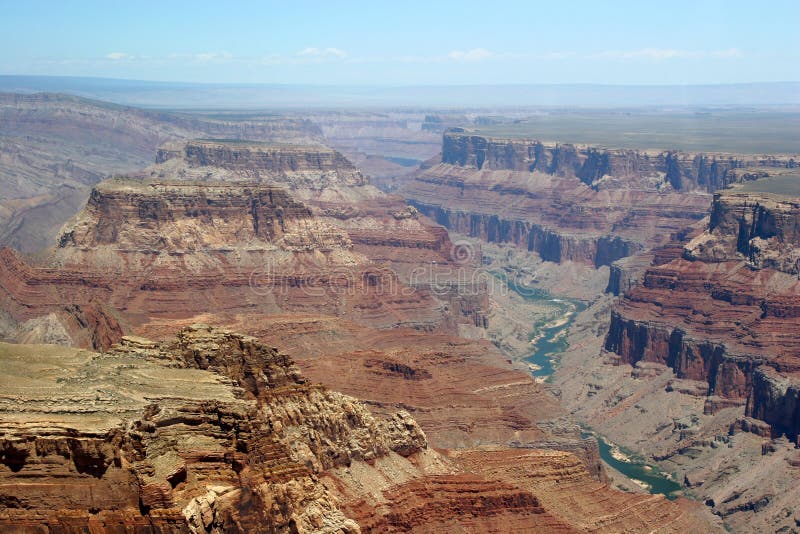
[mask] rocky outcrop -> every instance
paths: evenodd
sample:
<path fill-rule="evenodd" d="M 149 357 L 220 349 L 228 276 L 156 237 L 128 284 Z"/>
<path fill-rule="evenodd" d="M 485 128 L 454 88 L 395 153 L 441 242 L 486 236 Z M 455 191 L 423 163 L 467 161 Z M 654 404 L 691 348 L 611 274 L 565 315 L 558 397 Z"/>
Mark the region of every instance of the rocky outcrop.
<path fill-rule="evenodd" d="M 575 261 L 597 266 L 607 265 L 617 259 L 632 255 L 642 249 L 640 244 L 623 239 L 618 236 L 589 236 L 577 234 L 569 234 L 525 221 L 501 219 L 498 215 L 478 214 L 449 209 L 439 206 L 433 206 L 411 199 L 409 203 L 426 215 L 454 232 L 460 233 L 485 240 L 491 243 L 512 243 L 529 251 L 536 252 L 543 260 L 556 262 L 567 261 Z"/>
<path fill-rule="evenodd" d="M 25 397 L 24 417 L 5 400 L 0 419 L 3 428 L 0 521 L 4 528 L 90 528 L 98 532 L 111 532 L 123 528 L 148 528 L 153 532 L 270 531 L 331 531 L 358 532 L 358 525 L 339 510 L 334 499 L 316 477 L 338 466 L 371 461 L 394 453 L 394 448 L 405 456 L 422 453 L 427 446 L 423 433 L 404 413 L 385 421 L 377 420 L 353 399 L 305 383 L 289 358 L 244 336 L 199 325 L 183 330 L 176 341 L 161 345 L 140 339 L 127 339 L 104 355 L 40 346 L 0 346 L 0 356 L 18 382 L 4 386 L 4 393 Z M 24 392 L 31 379 L 41 385 L 34 394 Z M 58 373 L 47 367 L 58 360 L 63 366 Z M 58 388 L 57 405 L 50 395 Z M 27 360 L 27 372 L 18 364 Z"/>
<path fill-rule="evenodd" d="M 779 169 L 792 168 L 798 164 L 797 156 L 755 156 L 724 154 L 611 149 L 565 144 L 544 143 L 536 140 L 489 137 L 460 128 L 453 128 L 444 133 L 442 163 L 485 170 L 535 171 L 562 176 L 577 177 L 582 182 L 595 188 L 605 187 L 606 183 L 622 178 L 630 182 L 658 182 L 675 190 L 690 190 L 697 189 L 713 192 L 744 179 L 756 178 L 741 169 Z"/>
<path fill-rule="evenodd" d="M 706 410 L 713 412 L 731 405 L 747 404 L 747 413 L 770 423 L 777 434 L 786 433 L 794 441 L 800 432 L 795 411 L 794 386 L 800 367 L 800 338 L 796 330 L 800 286 L 792 259 L 798 253 L 797 199 L 766 194 L 740 192 L 735 189 L 716 195 L 708 229 L 688 242 L 683 248 L 683 256 L 647 269 L 642 284 L 630 290 L 615 307 L 605 344 L 606 349 L 619 355 L 622 362 L 634 364 L 640 361 L 660 363 L 671 367 L 679 378 L 708 383 Z"/>
<path fill-rule="evenodd" d="M 600 531 L 607 532 L 664 530 L 678 532 L 684 529 L 692 531 L 698 528 L 698 523 L 703 524 L 702 528 L 712 531 L 722 531 L 718 526 L 703 521 L 699 503 L 694 503 L 682 498 L 670 503 L 664 496 L 629 493 L 605 493 L 606 482 L 595 480 L 587 484 L 585 472 L 575 456 L 561 451 L 520 449 L 512 450 L 489 450 L 476 451 L 457 451 L 452 453 L 461 464 L 485 475 L 504 473 L 519 486 L 534 490 L 547 510 L 556 509 L 570 518 L 570 525 L 580 532 Z M 608 511 L 598 518 L 593 512 L 601 507 Z"/>
<path fill-rule="evenodd" d="M 681 481 L 694 498 L 705 503 L 708 510 L 721 518 L 729 531 L 747 533 L 755 531 L 790 531 L 794 526 L 793 514 L 786 515 L 798 498 L 797 471 L 791 463 L 797 455 L 795 444 L 774 432 L 768 423 L 745 416 L 747 399 L 709 396 L 709 381 L 677 378 L 674 370 L 664 364 L 640 361 L 634 366 L 617 365 L 620 356 L 602 351 L 601 325 L 608 329 L 608 308 L 616 300 L 608 296 L 595 303 L 571 325 L 569 337 L 570 349 L 564 353 L 554 377 L 554 385 L 561 394 L 561 400 L 581 421 L 602 433 L 607 443 L 614 443 L 656 465 L 676 482 Z M 670 317 L 671 325 L 665 322 L 662 326 L 685 328 L 680 318 Z M 754 388 L 760 369 L 768 368 L 764 364 L 753 373 Z M 697 348 L 701 343 L 683 339 Z"/>
<path fill-rule="evenodd" d="M 752 381 L 752 394 L 748 400 L 746 414 L 770 424 L 774 432 L 786 434 L 794 437 L 797 442 L 800 431 L 800 374 L 796 373 L 788 374 L 782 374 L 768 366 L 761 366 L 754 371 Z"/>
<path fill-rule="evenodd" d="M 160 148 L 156 156 L 156 164 L 165 163 L 172 159 L 180 159 L 192 168 L 202 167 L 223 169 L 237 173 L 241 179 L 267 177 L 273 181 L 283 181 L 294 187 L 304 186 L 313 189 L 319 189 L 333 185 L 364 185 L 368 183 L 367 179 L 340 153 L 323 146 L 279 145 L 249 141 L 223 140 L 195 140 L 179 145 L 174 145 Z"/>
<path fill-rule="evenodd" d="M 617 260 L 610 264 L 609 276 L 609 280 L 605 291 L 618 296 L 628 292 L 639 285 L 643 274 L 653 261 L 653 254 L 645 253 L 637 254 Z"/>
<path fill-rule="evenodd" d="M 792 274 L 800 274 L 800 203 L 798 199 L 770 195 L 739 192 L 733 191 L 715 195 L 708 232 L 696 239 L 687 247 L 686 258 L 708 262 L 724 261 L 744 258 L 756 269 L 768 268 Z"/>
<path fill-rule="evenodd" d="M 151 318 L 189 318 L 214 309 L 215 314 L 317 313 L 343 315 L 380 328 L 403 326 L 456 333 L 467 328 L 477 338 L 486 325 L 486 286 L 471 276 L 477 258 L 460 259 L 445 230 L 427 220 L 397 197 L 388 197 L 365 182 L 361 173 L 332 150 L 306 147 L 284 147 L 255 143 L 202 142 L 185 144 L 178 155 L 135 176 L 107 180 L 95 187 L 84 210 L 64 227 L 52 255 L 34 266 L 7 249 L 0 257 L 5 267 L 0 276 L 0 302 L 16 325 L 35 320 L 24 336 L 15 333 L 5 338 L 56 342 L 103 349 L 119 338 L 92 331 L 96 323 L 86 321 L 83 335 L 61 317 L 64 304 L 85 307 L 102 301 L 128 331 Z M 188 162 L 184 153 L 191 148 L 199 159 L 218 159 L 220 167 Z M 442 271 L 433 285 L 432 264 Z"/>
<path fill-rule="evenodd" d="M 705 221 L 701 221 L 673 235 L 672 234 L 670 243 L 653 249 L 649 251 L 622 258 L 610 264 L 609 281 L 605 291 L 618 296 L 628 292 L 643 283 L 646 272 L 649 267 L 663 265 L 683 256 L 685 244 L 702 233 L 706 226 Z"/>
<path fill-rule="evenodd" d="M 157 147 L 165 142 L 196 137 L 216 137 L 313 144 L 321 138 L 321 130 L 309 120 L 271 116 L 238 118 L 234 115 L 218 118 L 208 115 L 150 111 L 58 94 L 0 94 L 0 244 L 11 246 L 26 253 L 35 252 L 50 246 L 61 225 L 81 209 L 85 203 L 92 186 L 111 174 L 133 172 L 147 165 Z"/>
<path fill-rule="evenodd" d="M 63 230 L 59 237 L 58 246 L 62 251 L 70 248 L 91 249 L 109 245 L 123 246 L 130 249 L 150 251 L 159 250 L 185 251 L 195 249 L 205 249 L 230 241 L 229 236 L 245 242 L 269 242 L 283 240 L 292 229 L 311 220 L 311 212 L 307 207 L 291 198 L 283 189 L 260 185 L 196 184 L 177 182 L 145 182 L 118 180 L 109 180 L 94 188 L 83 213 Z M 324 248 L 348 246 L 346 237 L 332 235 L 330 243 L 323 234 L 314 237 Z M 214 236 L 211 229 L 232 234 Z"/>
<path fill-rule="evenodd" d="M 511 468 L 520 462 L 482 462 L 514 453 L 501 447 L 490 452 L 461 450 L 454 459 L 429 449 L 425 434 L 405 411 L 375 416 L 361 402 L 306 381 L 288 356 L 247 336 L 202 325 L 192 325 L 170 340 L 159 343 L 129 336 L 103 354 L 44 345 L 0 345 L 0 358 L 6 379 L 0 386 L 0 529 L 89 530 L 100 533 L 133 530 L 151 532 L 429 532 L 439 530 L 502 532 L 510 529 L 570 532 L 582 529 L 574 516 L 559 507 L 558 489 L 545 481 L 568 476 L 572 492 L 583 487 L 579 501 L 589 505 L 590 495 L 608 495 L 603 510 L 614 510 L 615 523 L 629 516 L 636 530 L 676 524 L 708 530 L 714 526 L 693 509 L 639 496 L 628 497 L 593 480 L 577 457 L 567 452 L 525 450 L 539 484 L 527 484 Z M 603 515 L 594 508 L 579 519 L 603 525 Z M 659 511 L 640 525 L 642 509 Z M 477 468 L 475 461 L 492 469 Z"/>
<path fill-rule="evenodd" d="M 444 137 L 441 163 L 422 167 L 399 191 L 412 205 L 450 230 L 498 243 L 512 243 L 540 255 L 543 259 L 556 262 L 574 261 L 595 266 L 603 266 L 646 249 L 667 244 L 670 237 L 706 216 L 709 196 L 701 190 L 676 189 L 666 184 L 656 170 L 647 170 L 634 158 L 624 165 L 596 150 L 581 153 L 571 146 L 546 148 L 543 144 L 522 140 L 501 140 L 458 132 L 447 132 Z"/>

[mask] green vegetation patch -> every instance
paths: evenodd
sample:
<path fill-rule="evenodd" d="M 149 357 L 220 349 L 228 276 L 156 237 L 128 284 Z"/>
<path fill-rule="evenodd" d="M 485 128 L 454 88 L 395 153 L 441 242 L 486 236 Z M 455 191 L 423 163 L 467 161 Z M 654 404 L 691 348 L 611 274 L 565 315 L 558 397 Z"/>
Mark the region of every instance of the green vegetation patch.
<path fill-rule="evenodd" d="M 693 152 L 719 152 L 757 154 L 790 154 L 800 152 L 800 113 L 771 111 L 722 111 L 707 112 L 640 112 L 612 111 L 552 112 L 505 124 L 482 125 L 474 129 L 476 134 L 496 137 L 527 138 L 553 142 L 583 144 L 609 148 L 630 149 L 677 150 Z"/>
<path fill-rule="evenodd" d="M 760 179 L 736 185 L 733 189 L 738 192 L 748 192 L 767 193 L 785 196 L 800 197 L 800 172 L 797 173 L 787 174 Z"/>

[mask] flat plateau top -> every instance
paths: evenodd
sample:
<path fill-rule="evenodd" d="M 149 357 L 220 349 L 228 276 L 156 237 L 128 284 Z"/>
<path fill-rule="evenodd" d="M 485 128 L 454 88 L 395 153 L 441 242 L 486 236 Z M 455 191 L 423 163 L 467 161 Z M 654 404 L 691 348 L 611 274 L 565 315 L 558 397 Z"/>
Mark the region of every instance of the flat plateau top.
<path fill-rule="evenodd" d="M 103 355 L 80 349 L 50 345 L 14 345 L 0 342 L 0 434 L 13 434 L 35 429 L 58 433 L 70 430 L 93 433 L 102 433 L 121 424 L 122 420 L 140 417 L 145 407 L 154 402 L 219 400 L 235 402 L 233 389 L 221 375 L 202 370 L 167 367 L 168 362 L 146 357 L 136 353 Z"/>
<path fill-rule="evenodd" d="M 135 193 L 143 195 L 159 195 L 165 192 L 196 194 L 202 193 L 208 195 L 221 194 L 225 195 L 241 193 L 244 189 L 258 191 L 284 191 L 281 187 L 268 183 L 249 181 L 244 179 L 227 181 L 219 180 L 196 181 L 173 179 L 143 178 L 123 176 L 107 178 L 93 187 L 97 190 L 104 193 L 122 192 Z"/>
<path fill-rule="evenodd" d="M 334 153 L 335 150 L 324 145 L 282 143 L 263 141 L 257 141 L 242 139 L 211 139 L 202 138 L 185 142 L 187 146 L 197 145 L 210 147 L 217 146 L 221 146 L 235 148 L 250 148 L 258 150 L 270 150 L 290 152 L 313 152 Z"/>
<path fill-rule="evenodd" d="M 751 193 L 766 193 L 786 197 L 795 197 L 800 198 L 800 171 L 759 179 L 754 181 L 737 184 L 730 189 L 734 192 Z"/>
<path fill-rule="evenodd" d="M 654 113 L 615 111 L 555 112 L 532 116 L 522 120 L 509 123 L 469 127 L 473 134 L 501 138 L 536 139 L 547 142 L 580 144 L 612 149 L 665 150 L 678 150 L 688 152 L 713 152 L 743 154 L 800 154 L 800 113 L 772 111 L 721 111 L 708 112 Z"/>

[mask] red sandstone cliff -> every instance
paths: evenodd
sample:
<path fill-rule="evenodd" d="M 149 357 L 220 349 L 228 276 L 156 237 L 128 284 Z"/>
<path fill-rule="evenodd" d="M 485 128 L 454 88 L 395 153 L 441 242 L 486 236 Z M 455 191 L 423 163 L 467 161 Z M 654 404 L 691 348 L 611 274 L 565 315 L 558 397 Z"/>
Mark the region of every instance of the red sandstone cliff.
<path fill-rule="evenodd" d="M 129 337 L 103 355 L 62 347 L 0 344 L 0 365 L 5 370 L 0 405 L 0 526 L 3 530 L 181 532 L 427 532 L 454 530 L 477 532 L 613 530 L 621 524 L 634 531 L 713 529 L 690 504 L 616 492 L 590 478 L 579 460 L 569 453 L 537 450 L 458 451 L 454 459 L 429 449 L 424 433 L 405 412 L 376 417 L 358 401 L 305 381 L 289 357 L 246 336 L 197 324 L 183 330 L 172 340 L 160 343 Z M 564 494 L 553 481 L 567 479 L 578 515 L 559 506 Z M 531 465 L 521 477 L 520 464 L 513 456 L 521 456 Z M 599 508 L 594 504 L 596 491 L 606 496 Z"/>
<path fill-rule="evenodd" d="M 448 268 L 454 249 L 444 229 L 426 221 L 397 197 L 388 197 L 370 185 L 360 172 L 339 154 L 326 148 L 282 146 L 259 143 L 205 141 L 186 143 L 177 154 L 136 177 L 109 180 L 95 187 L 85 209 L 62 229 L 57 246 L 43 266 L 29 266 L 10 251 L 3 253 L 2 299 L 16 330 L 31 329 L 30 321 L 47 315 L 55 333 L 50 338 L 82 343 L 85 336 L 64 325 L 61 308 L 65 303 L 86 306 L 99 301 L 119 312 L 119 321 L 132 327 L 149 317 L 186 318 L 213 308 L 218 313 L 253 313 L 308 312 L 343 315 L 380 328 L 402 325 L 429 330 L 455 331 L 461 324 L 479 331 L 485 326 L 486 294 L 479 285 L 467 291 L 434 291 L 429 284 L 431 264 Z M 115 337 L 100 335 L 101 348 Z"/>
<path fill-rule="evenodd" d="M 577 428 L 551 420 L 561 414 L 554 399 L 526 373 L 512 369 L 491 344 L 452 337 L 447 315 L 474 323 L 481 319 L 481 295 L 465 300 L 458 290 L 444 297 L 420 279 L 412 292 L 402 291 L 410 270 L 421 263 L 458 261 L 446 234 L 397 200 L 381 196 L 364 183 L 344 183 L 357 172 L 307 170 L 210 167 L 174 157 L 147 171 L 147 179 L 109 181 L 98 187 L 85 211 L 66 227 L 48 266 L 29 266 L 10 250 L 2 251 L 1 303 L 21 324 L 55 312 L 65 302 L 102 302 L 121 330 L 167 339 L 176 326 L 200 320 L 232 326 L 278 345 L 287 343 L 311 377 L 364 398 L 389 422 L 377 437 L 360 409 L 300 380 L 285 357 L 239 336 L 193 327 L 174 344 L 158 345 L 130 338 L 105 356 L 91 357 L 86 372 L 79 361 L 73 386 L 88 393 L 70 405 L 83 403 L 91 416 L 110 404 L 128 407 L 134 431 L 99 435 L 102 455 L 69 454 L 69 460 L 54 462 L 45 448 L 35 450 L 38 428 L 20 435 L 27 449 L 15 442 L 8 457 L 25 477 L 33 471 L 76 482 L 84 496 L 64 512 L 41 509 L 42 493 L 9 511 L 9 522 L 91 525 L 141 525 L 145 528 L 182 530 L 183 520 L 198 528 L 254 530 L 260 525 L 307 530 L 323 528 L 421 532 L 461 528 L 472 531 L 613 529 L 627 522 L 633 530 L 706 528 L 706 524 L 689 504 L 615 493 L 603 482 L 595 442 L 580 439 Z M 550 503 L 567 497 L 583 505 L 577 523 L 562 507 L 557 517 L 548 512 L 533 485 L 449 463 L 401 437 L 414 426 L 402 417 L 392 418 L 398 407 L 412 412 L 436 446 L 519 448 L 546 452 L 533 458 L 539 467 L 546 466 Z M 121 379 L 119 388 L 94 388 L 94 371 Z M 271 269 L 253 283 L 252 268 L 268 261 Z M 566 495 L 551 483 L 568 475 L 572 485 Z M 93 501 L 96 493 L 120 495 L 119 502 Z M 212 374 L 187 376 L 175 370 L 186 367 Z M 513 471 L 515 463 L 499 455 L 496 464 Z M 394 452 L 383 454 L 382 442 L 400 443 Z M 141 399 L 157 399 L 153 410 L 136 403 Z M 106 512 L 111 506 L 131 512 L 117 516 Z M 157 391 L 138 392 L 156 378 Z M 198 397 L 218 399 L 211 406 L 196 402 Z M 398 290 L 387 293 L 385 274 Z"/>
<path fill-rule="evenodd" d="M 401 189 L 401 193 L 417 208 L 451 230 L 495 242 L 509 242 L 538 253 L 543 259 L 557 262 L 570 260 L 597 266 L 606 265 L 644 249 L 667 244 L 671 234 L 678 233 L 705 216 L 710 199 L 701 182 L 711 190 L 733 179 L 734 171 L 726 172 L 724 180 L 719 174 L 724 165 L 706 161 L 712 156 L 604 150 L 568 145 L 545 145 L 537 141 L 488 138 L 457 130 L 445 133 L 441 162 L 423 166 Z M 785 167 L 791 164 L 789 158 L 739 160 L 731 156 L 730 168 L 752 165 Z M 680 187 L 670 172 L 683 176 Z"/>
<path fill-rule="evenodd" d="M 786 433 L 795 441 L 800 433 L 800 420 L 795 406 L 797 378 L 800 374 L 800 338 L 797 328 L 800 323 L 800 286 L 796 265 L 800 252 L 797 199 L 762 193 L 742 193 L 735 190 L 716 194 L 708 229 L 685 245 L 682 257 L 648 269 L 640 286 L 630 290 L 615 307 L 606 341 L 606 349 L 617 353 L 624 362 L 633 364 L 639 361 L 659 362 L 670 366 L 680 378 L 707 382 L 707 411 L 733 405 L 747 405 L 747 413 L 772 424 L 774 433 Z"/>

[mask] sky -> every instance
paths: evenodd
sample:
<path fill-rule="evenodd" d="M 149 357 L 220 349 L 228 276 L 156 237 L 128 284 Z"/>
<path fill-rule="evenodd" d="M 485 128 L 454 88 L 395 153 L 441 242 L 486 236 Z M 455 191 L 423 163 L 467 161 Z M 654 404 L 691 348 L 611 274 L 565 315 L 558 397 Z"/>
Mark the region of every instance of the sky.
<path fill-rule="evenodd" d="M 308 0 L 203 2 L 163 1 L 78 1 L 0 0 L 0 74 L 80 76 L 187 82 L 340 85 L 422 85 L 587 83 L 602 84 L 693 84 L 797 81 L 800 56 L 800 1 L 585 1 L 384 1 Z"/>

